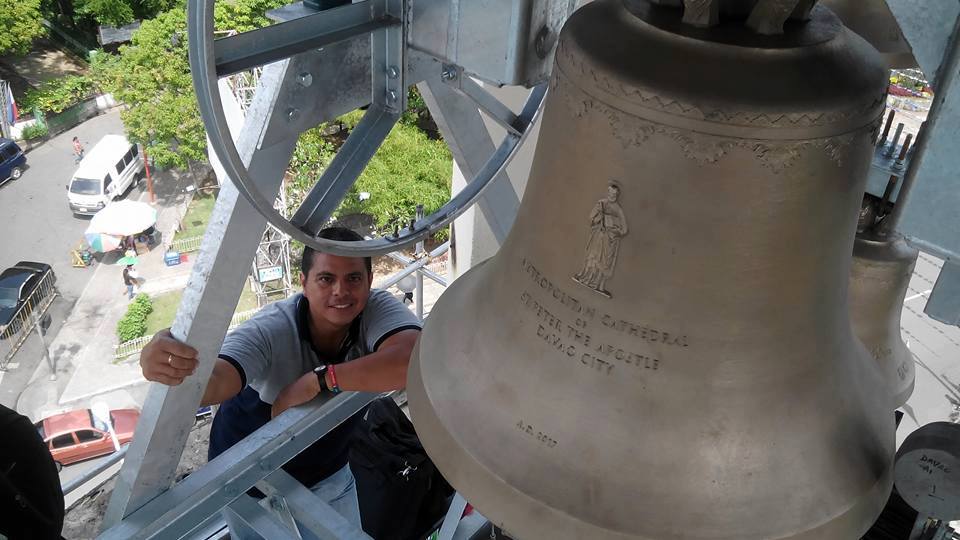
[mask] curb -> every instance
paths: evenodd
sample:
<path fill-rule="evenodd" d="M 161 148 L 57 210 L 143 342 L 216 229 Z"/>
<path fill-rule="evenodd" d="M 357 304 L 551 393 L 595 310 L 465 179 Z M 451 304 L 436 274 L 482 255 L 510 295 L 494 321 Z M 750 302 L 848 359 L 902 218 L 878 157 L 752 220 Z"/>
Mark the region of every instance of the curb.
<path fill-rule="evenodd" d="M 66 406 L 69 404 L 74 403 L 100 395 L 124 389 L 143 384 L 149 384 L 148 380 L 142 378 L 137 381 L 131 381 L 120 383 L 92 392 L 72 397 L 68 400 L 64 400 L 59 402 L 61 406 Z"/>

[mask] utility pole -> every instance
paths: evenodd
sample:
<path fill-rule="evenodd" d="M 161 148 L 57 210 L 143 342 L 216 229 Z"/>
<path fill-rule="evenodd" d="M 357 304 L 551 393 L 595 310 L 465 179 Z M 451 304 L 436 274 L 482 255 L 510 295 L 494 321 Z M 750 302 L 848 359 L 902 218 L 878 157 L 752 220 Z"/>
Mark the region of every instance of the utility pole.
<path fill-rule="evenodd" d="M 149 161 L 147 150 L 145 144 L 143 148 L 143 153 L 144 167 L 146 176 L 148 193 L 149 193 L 149 199 L 151 203 L 155 202 L 155 197 L 153 189 L 152 179 L 150 170 Z"/>
<path fill-rule="evenodd" d="M 50 380 L 53 381 L 57 379 L 55 363 L 49 353 L 47 344 L 45 340 L 41 326 L 41 319 L 38 317 L 36 309 L 30 311 L 30 313 L 36 333 L 41 342 L 42 352 L 44 358 L 50 370 Z"/>

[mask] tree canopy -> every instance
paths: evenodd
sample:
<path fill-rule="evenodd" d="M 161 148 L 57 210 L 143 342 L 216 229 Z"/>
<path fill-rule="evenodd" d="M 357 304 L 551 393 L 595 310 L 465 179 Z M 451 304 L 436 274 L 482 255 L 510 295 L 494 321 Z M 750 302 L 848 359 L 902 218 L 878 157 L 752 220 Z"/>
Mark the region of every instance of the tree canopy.
<path fill-rule="evenodd" d="M 45 34 L 45 30 L 41 23 L 40 0 L 12 0 L 5 3 L 0 12 L 0 54 L 12 53 L 19 54 L 26 54 L 30 49 L 33 40 Z"/>
<path fill-rule="evenodd" d="M 193 87 L 189 64 L 185 9 L 179 8 L 162 12 L 153 19 L 144 21 L 139 30 L 134 33 L 131 43 L 120 48 L 118 55 L 97 54 L 91 63 L 94 77 L 100 87 L 128 106 L 121 114 L 129 140 L 143 144 L 154 162 L 161 167 L 185 167 L 188 161 L 204 160 L 206 156 L 206 138 Z M 218 2 L 215 14 L 216 29 L 245 31 L 270 24 L 263 14 L 266 10 L 285 4 L 285 0 L 237 0 L 230 3 Z"/>
<path fill-rule="evenodd" d="M 137 20 L 149 19 L 164 11 L 177 7 L 182 9 L 185 5 L 184 0 L 46 0 L 45 8 L 48 13 L 54 16 L 59 15 L 66 19 L 66 23 L 72 26 L 89 26 L 83 21 L 91 21 L 98 25 L 122 26 Z"/>
<path fill-rule="evenodd" d="M 419 96 L 415 91 L 411 91 L 410 101 L 413 106 L 400 122 L 396 124 L 345 197 L 335 214 L 339 218 L 355 214 L 365 214 L 372 217 L 376 229 L 382 234 L 388 234 L 396 227 L 404 226 L 415 216 L 417 204 L 423 204 L 426 215 L 434 212 L 449 200 L 453 157 L 443 140 L 430 139 L 423 130 L 417 127 L 419 116 L 427 114 L 425 106 L 417 107 Z M 345 132 L 354 128 L 364 113 L 358 110 L 343 116 L 336 122 L 344 126 L 344 131 L 327 137 L 328 125 L 324 124 L 301 134 L 289 167 L 291 179 L 287 186 L 287 203 L 290 210 L 296 209 L 336 154 L 337 145 L 333 141 L 342 142 Z M 361 192 L 370 195 L 361 199 Z"/>

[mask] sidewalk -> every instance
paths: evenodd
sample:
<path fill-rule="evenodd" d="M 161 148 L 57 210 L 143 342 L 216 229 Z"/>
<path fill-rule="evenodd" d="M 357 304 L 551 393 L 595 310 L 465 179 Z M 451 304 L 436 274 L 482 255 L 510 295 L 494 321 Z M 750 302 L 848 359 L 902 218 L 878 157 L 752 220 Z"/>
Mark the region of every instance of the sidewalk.
<path fill-rule="evenodd" d="M 17 410 L 32 419 L 38 419 L 53 413 L 88 405 L 89 398 L 100 395 L 112 407 L 128 406 L 139 400 L 124 389 L 146 384 L 140 373 L 136 355 L 116 362 L 113 357 L 113 349 L 117 342 L 115 331 L 117 322 L 125 313 L 129 303 L 122 280 L 122 266 L 114 264 L 115 257 L 108 256 L 94 268 L 94 274 L 64 325 L 49 347 L 51 356 L 54 360 L 60 380 L 53 382 L 48 380 L 49 368 L 44 364 L 40 365 L 18 399 Z M 167 267 L 164 262 L 164 242 L 147 252 L 139 254 L 138 271 L 146 280 L 141 292 L 155 295 L 185 287 L 192 268 L 192 260 L 173 267 Z M 164 233 L 164 240 L 169 240 L 186 203 L 183 199 L 179 199 L 171 206 L 158 208 L 157 229 Z"/>

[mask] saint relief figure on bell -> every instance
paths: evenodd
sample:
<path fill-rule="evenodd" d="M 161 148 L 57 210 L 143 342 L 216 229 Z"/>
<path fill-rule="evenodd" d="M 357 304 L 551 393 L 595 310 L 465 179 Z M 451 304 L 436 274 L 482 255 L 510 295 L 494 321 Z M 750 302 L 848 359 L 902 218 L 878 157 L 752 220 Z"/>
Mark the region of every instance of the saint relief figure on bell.
<path fill-rule="evenodd" d="M 613 276 L 621 238 L 627 234 L 628 228 L 624 213 L 618 202 L 620 195 L 620 187 L 614 183 L 609 183 L 607 197 L 598 201 L 591 212 L 590 219 L 591 232 L 587 244 L 583 269 L 572 277 L 575 281 L 609 298 L 613 296 L 606 289 L 606 281 Z"/>

